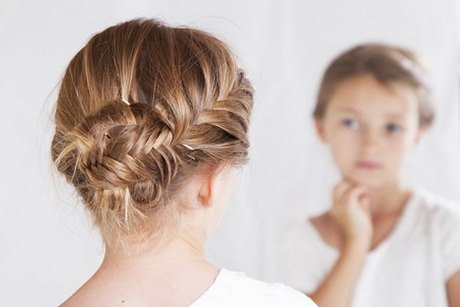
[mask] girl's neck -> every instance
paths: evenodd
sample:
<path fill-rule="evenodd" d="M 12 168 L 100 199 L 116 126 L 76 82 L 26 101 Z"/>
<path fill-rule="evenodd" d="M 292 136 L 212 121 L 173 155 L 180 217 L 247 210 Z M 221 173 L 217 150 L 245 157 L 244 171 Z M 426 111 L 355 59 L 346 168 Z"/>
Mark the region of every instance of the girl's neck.
<path fill-rule="evenodd" d="M 399 182 L 394 182 L 384 186 L 375 188 L 371 187 L 368 189 L 369 193 L 371 213 L 372 216 L 400 214 L 402 210 L 403 210 L 411 195 L 411 190 L 403 185 Z"/>
<path fill-rule="evenodd" d="M 167 241 L 153 245 L 141 253 L 129 252 L 129 248 L 125 249 L 126 253 L 118 250 L 107 250 L 104 260 L 97 272 L 78 290 L 70 300 L 75 302 L 90 301 L 105 302 L 98 305 L 114 305 L 113 301 L 122 302 L 126 300 L 131 301 L 133 306 L 145 306 L 150 305 L 154 302 L 162 306 L 188 306 L 207 290 L 214 281 L 220 270 L 207 262 L 204 257 L 204 236 L 197 236 L 193 238 L 188 234 L 181 236 L 176 236 Z M 138 245 L 132 246 L 133 250 L 139 249 Z M 69 306 L 78 305 L 69 303 Z"/>
<path fill-rule="evenodd" d="M 117 267 L 120 269 L 125 268 L 128 270 L 137 270 L 141 271 L 150 269 L 159 270 L 163 268 L 179 266 L 184 266 L 202 263 L 206 263 L 205 258 L 205 239 L 186 235 L 179 235 L 165 241 L 152 244 L 147 248 L 140 249 L 139 246 L 128 247 L 121 251 L 107 250 L 102 264 L 100 270 L 104 271 L 108 268 Z M 132 252 L 137 250 L 142 250 L 142 252 Z"/>

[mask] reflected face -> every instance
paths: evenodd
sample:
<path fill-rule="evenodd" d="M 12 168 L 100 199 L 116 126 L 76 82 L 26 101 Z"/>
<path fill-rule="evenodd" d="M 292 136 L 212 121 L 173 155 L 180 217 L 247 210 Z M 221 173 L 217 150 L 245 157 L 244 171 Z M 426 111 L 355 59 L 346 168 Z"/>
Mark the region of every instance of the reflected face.
<path fill-rule="evenodd" d="M 406 157 L 416 144 L 420 135 L 420 131 L 418 123 L 418 103 L 415 91 L 405 84 L 381 84 L 371 75 L 364 75 L 347 79 L 341 82 L 336 88 L 328 104 L 324 117 L 316 122 L 318 133 L 322 140 L 329 145 L 335 162 L 344 178 L 356 183 L 374 187 L 382 186 L 398 180 L 401 168 Z"/>

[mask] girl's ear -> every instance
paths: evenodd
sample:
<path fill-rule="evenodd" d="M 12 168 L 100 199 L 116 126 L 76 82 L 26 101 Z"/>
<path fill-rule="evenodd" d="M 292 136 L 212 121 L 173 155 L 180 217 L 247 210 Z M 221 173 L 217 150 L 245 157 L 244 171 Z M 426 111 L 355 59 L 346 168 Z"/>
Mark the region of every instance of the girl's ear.
<path fill-rule="evenodd" d="M 198 202 L 202 207 L 207 208 L 212 207 L 216 193 L 218 194 L 218 181 L 220 177 L 221 173 L 224 169 L 220 167 L 216 169 L 215 167 L 209 165 L 204 167 L 202 171 L 202 175 L 200 175 L 197 198 Z"/>
<path fill-rule="evenodd" d="M 201 182 L 200 185 L 198 193 L 198 203 L 202 205 L 203 207 L 208 208 L 212 206 L 212 202 L 214 186 L 215 176 L 211 173 L 203 177 Z"/>
<path fill-rule="evenodd" d="M 325 143 L 326 142 L 326 138 L 324 130 L 324 122 L 322 119 L 314 118 L 315 128 L 317 134 L 321 141 Z"/>

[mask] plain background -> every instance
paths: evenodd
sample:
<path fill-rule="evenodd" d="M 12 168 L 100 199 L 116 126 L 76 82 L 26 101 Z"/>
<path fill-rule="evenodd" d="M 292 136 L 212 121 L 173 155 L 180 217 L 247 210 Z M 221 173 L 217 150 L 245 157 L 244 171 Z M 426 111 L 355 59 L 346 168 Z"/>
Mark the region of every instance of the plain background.
<path fill-rule="evenodd" d="M 218 265 L 269 281 L 276 280 L 276 250 L 279 234 L 293 216 L 317 213 L 328 207 L 330 187 L 338 180 L 326 149 L 317 141 L 310 116 L 320 76 L 329 60 L 339 52 L 355 44 L 368 41 L 380 41 L 409 47 L 420 54 L 432 71 L 432 84 L 436 100 L 437 120 L 408 163 L 406 178 L 414 186 L 425 188 L 460 203 L 460 132 L 459 75 L 460 68 L 458 8 L 453 0 L 388 0 L 258 1 L 240 0 L 188 1 L 184 0 L 132 1 L 50 1 L 0 0 L 0 192 L 1 200 L 0 223 L 0 306 L 56 306 L 77 289 L 99 265 L 104 252 L 98 235 L 69 187 L 53 172 L 49 157 L 49 145 L 53 130 L 51 116 L 59 80 L 69 60 L 83 45 L 92 34 L 112 24 L 135 17 L 156 17 L 173 24 L 195 26 L 213 33 L 230 43 L 257 90 L 255 109 L 251 131 L 251 162 L 240 173 L 238 186 L 220 227 L 208 244 L 208 257 Z"/>

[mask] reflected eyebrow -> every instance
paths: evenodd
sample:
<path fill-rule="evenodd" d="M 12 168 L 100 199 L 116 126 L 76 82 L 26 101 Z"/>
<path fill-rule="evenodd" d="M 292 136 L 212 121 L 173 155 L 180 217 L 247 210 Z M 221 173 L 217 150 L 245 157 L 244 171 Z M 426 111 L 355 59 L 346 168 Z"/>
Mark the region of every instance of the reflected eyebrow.
<path fill-rule="evenodd" d="M 361 113 L 360 111 L 353 108 L 347 107 L 340 107 L 336 110 L 340 112 L 345 112 L 358 114 Z"/>
<path fill-rule="evenodd" d="M 351 107 L 340 107 L 336 109 L 338 110 L 337 111 L 341 113 L 352 113 L 357 115 L 364 114 L 366 113 L 359 110 Z M 386 118 L 391 119 L 399 120 L 403 119 L 404 116 L 398 113 L 385 113 L 387 114 L 383 114 Z"/>
<path fill-rule="evenodd" d="M 394 113 L 387 113 L 386 116 L 388 118 L 394 119 L 398 119 L 398 120 L 403 118 L 404 117 L 400 114 Z"/>

